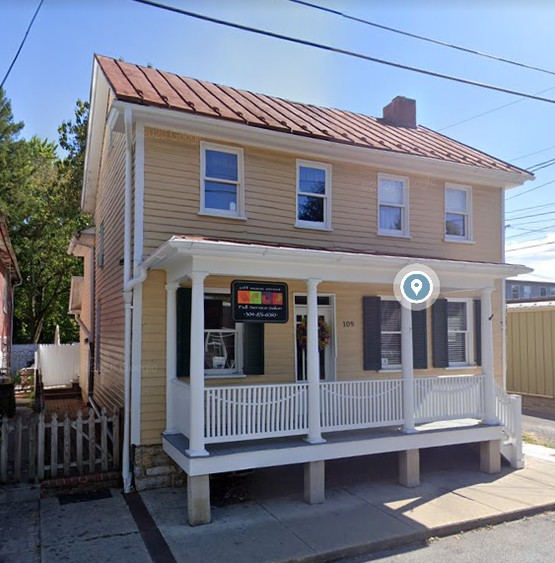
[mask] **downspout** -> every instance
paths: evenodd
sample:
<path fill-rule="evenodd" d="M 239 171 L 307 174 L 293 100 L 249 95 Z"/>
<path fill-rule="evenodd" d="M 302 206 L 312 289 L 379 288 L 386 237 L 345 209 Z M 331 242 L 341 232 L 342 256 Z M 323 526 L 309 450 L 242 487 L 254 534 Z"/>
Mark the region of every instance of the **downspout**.
<path fill-rule="evenodd" d="M 12 284 L 11 298 L 10 331 L 10 354 L 9 359 L 10 371 L 11 369 L 11 358 L 13 347 L 13 337 L 14 317 L 15 295 L 15 289 L 23 284 L 23 280 L 20 278 L 16 284 Z"/>
<path fill-rule="evenodd" d="M 132 491 L 132 476 L 130 454 L 130 408 L 131 386 L 131 341 L 133 296 L 132 289 L 145 281 L 147 274 L 146 268 L 142 266 L 136 268 L 137 277 L 131 278 L 131 202 L 132 188 L 131 184 L 133 156 L 132 119 L 132 108 L 126 107 L 124 111 L 124 117 L 126 140 L 125 187 L 124 218 L 124 274 L 123 295 L 125 316 L 124 317 L 124 413 L 123 436 L 122 467 L 122 477 L 125 494 Z"/>

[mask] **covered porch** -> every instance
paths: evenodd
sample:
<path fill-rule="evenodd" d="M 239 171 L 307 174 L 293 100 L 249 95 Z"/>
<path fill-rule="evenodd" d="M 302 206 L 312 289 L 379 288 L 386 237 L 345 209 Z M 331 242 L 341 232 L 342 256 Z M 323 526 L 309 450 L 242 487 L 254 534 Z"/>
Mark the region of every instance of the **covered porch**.
<path fill-rule="evenodd" d="M 166 429 L 163 436 L 164 449 L 191 477 L 191 490 L 204 491 L 209 473 L 288 463 L 308 463 L 308 483 L 323 482 L 323 460 L 399 450 L 402 463 L 400 474 L 408 486 L 418 481 L 418 448 L 478 441 L 484 445 L 483 458 L 484 471 L 495 471 L 500 463 L 498 454 L 503 444 L 515 466 L 522 463 L 518 448 L 519 401 L 509 397 L 495 384 L 492 294 L 498 281 L 521 271 L 518 266 L 423 259 L 261 245 L 176 237 L 167 242 L 147 260 L 147 267 L 166 270 Z M 480 365 L 465 369 L 415 370 L 414 337 L 423 327 L 414 325 L 411 309 L 400 307 L 400 365 L 397 373 L 378 369 L 362 378 L 348 379 L 338 368 L 335 380 L 322 380 L 319 344 L 319 286 L 336 282 L 366 289 L 391 287 L 399 269 L 417 262 L 433 269 L 441 281 L 441 296 L 467 296 L 480 302 L 477 334 L 480 340 Z M 292 378 L 290 383 L 270 383 L 263 379 L 228 382 L 206 378 L 205 289 L 209 276 L 302 283 L 306 297 L 306 379 Z M 190 287 L 189 377 L 180 377 L 177 369 L 178 347 L 177 291 L 184 283 Z M 195 515 L 189 519 L 200 524 L 207 517 Z M 323 492 L 308 495 L 309 499 L 323 498 Z M 291 341 L 296 336 L 291 326 Z"/>

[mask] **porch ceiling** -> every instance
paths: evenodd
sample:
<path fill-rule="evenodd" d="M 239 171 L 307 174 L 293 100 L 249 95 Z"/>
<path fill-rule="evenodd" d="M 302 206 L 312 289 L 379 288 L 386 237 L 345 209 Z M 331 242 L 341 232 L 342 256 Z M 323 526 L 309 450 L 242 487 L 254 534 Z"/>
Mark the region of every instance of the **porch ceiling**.
<path fill-rule="evenodd" d="M 443 291 L 454 290 L 476 289 L 492 286 L 495 280 L 530 272 L 530 268 L 520 265 L 459 261 L 419 257 L 400 256 L 268 245 L 225 241 L 183 236 L 171 238 L 156 250 L 142 265 L 147 269 L 162 269 L 168 272 L 168 282 L 178 282 L 190 276 L 194 270 L 214 275 L 306 280 L 312 278 L 332 282 L 391 284 L 400 269 L 410 264 L 423 264 L 433 269 L 439 277 Z"/>

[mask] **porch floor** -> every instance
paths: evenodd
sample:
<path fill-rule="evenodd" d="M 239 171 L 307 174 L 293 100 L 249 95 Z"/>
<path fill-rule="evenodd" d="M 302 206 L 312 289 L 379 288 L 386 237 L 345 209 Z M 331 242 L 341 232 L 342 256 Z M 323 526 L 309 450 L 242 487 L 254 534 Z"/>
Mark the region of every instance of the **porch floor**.
<path fill-rule="evenodd" d="M 206 457 L 190 457 L 186 452 L 189 446 L 189 439 L 182 434 L 163 433 L 164 450 L 190 475 L 208 473 L 284 465 L 319 460 L 334 459 L 413 449 L 484 441 L 502 438 L 502 427 L 486 425 L 475 418 L 435 422 L 418 425 L 414 433 L 403 433 L 400 426 L 331 432 L 322 435 L 326 442 L 322 444 L 310 444 L 305 441 L 303 436 L 296 436 L 225 443 L 207 444 L 206 449 L 210 455 Z"/>

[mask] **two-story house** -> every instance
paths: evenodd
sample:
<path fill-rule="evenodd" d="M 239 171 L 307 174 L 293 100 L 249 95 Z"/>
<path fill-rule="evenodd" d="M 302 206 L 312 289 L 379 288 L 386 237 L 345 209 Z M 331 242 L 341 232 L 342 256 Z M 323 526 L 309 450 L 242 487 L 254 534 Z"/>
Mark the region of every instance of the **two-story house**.
<path fill-rule="evenodd" d="M 209 476 L 215 473 L 296 463 L 305 464 L 305 497 L 308 502 L 323 501 L 325 460 L 399 451 L 399 479 L 408 486 L 419 482 L 419 449 L 450 444 L 481 443 L 481 469 L 497 471 L 505 445 L 515 466 L 522 462 L 515 429 L 519 414 L 503 391 L 503 280 L 529 269 L 504 263 L 503 192 L 533 177 L 527 172 L 416 124 L 415 101 L 399 97 L 385 107 L 381 118 L 299 103 L 214 84 L 98 56 L 94 64 L 82 207 L 95 217 L 94 252 L 80 251 L 95 275 L 81 299 L 94 299 L 87 309 L 95 319 L 88 338 L 95 342 L 90 365 L 94 386 L 91 399 L 102 407 L 124 406 L 123 477 L 126 491 L 132 486 L 132 463 L 137 487 L 171 482 L 163 452 L 187 473 L 190 524 L 210 521 Z M 395 300 L 394 281 L 400 270 L 415 264 L 432 270 L 440 282 L 440 295 L 432 307 L 412 311 Z"/>

